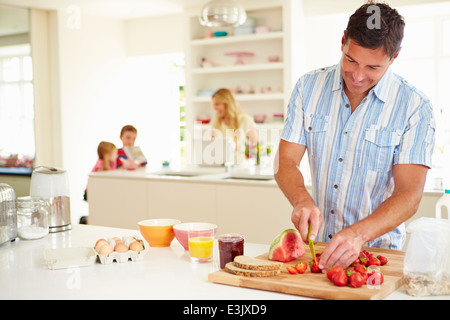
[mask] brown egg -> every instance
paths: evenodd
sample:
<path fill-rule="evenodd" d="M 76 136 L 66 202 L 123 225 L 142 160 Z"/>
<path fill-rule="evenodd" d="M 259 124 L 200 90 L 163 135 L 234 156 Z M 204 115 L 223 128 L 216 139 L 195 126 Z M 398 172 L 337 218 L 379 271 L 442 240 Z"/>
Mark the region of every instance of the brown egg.
<path fill-rule="evenodd" d="M 108 244 L 108 242 L 104 239 L 100 239 L 96 242 L 95 246 L 95 250 L 98 252 L 103 245 Z"/>
<path fill-rule="evenodd" d="M 141 243 L 137 241 L 135 241 L 130 244 L 130 250 L 138 252 L 143 251 L 144 249 Z"/>
<path fill-rule="evenodd" d="M 119 252 L 127 252 L 128 250 L 128 248 L 123 242 L 119 241 L 121 242 L 116 242 L 116 247 L 115 245 L 114 251 Z"/>
<path fill-rule="evenodd" d="M 113 251 L 112 247 L 107 243 L 105 244 L 99 248 L 98 253 L 100 254 L 104 254 L 108 255 L 112 253 Z"/>

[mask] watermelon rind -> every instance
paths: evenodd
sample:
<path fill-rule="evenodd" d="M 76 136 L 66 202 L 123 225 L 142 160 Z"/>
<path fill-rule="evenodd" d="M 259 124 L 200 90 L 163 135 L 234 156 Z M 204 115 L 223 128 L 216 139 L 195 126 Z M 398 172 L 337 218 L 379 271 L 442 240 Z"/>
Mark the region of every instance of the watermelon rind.
<path fill-rule="evenodd" d="M 284 240 L 287 236 L 292 234 L 292 233 L 296 234 L 294 238 L 297 238 L 300 246 L 302 246 L 301 237 L 299 232 L 295 229 L 286 229 L 277 236 L 272 242 L 269 250 L 268 259 L 273 260 L 275 259 L 274 255 L 277 251 L 278 250 L 283 250 L 282 246 L 284 245 Z M 294 256 L 284 259 L 277 260 L 279 261 L 286 262 L 294 259 L 298 257 L 294 255 Z M 305 250 L 300 250 L 300 256 L 303 255 L 304 251 Z M 288 248 L 283 248 L 286 249 Z"/>

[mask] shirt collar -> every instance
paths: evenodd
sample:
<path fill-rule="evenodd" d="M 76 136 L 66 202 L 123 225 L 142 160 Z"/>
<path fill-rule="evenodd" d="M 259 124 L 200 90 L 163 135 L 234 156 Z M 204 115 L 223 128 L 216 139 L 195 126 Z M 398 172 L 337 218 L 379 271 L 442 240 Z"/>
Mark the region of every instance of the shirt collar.
<path fill-rule="evenodd" d="M 377 97 L 377 98 L 384 102 L 386 102 L 388 95 L 389 84 L 392 77 L 392 71 L 389 66 L 386 72 L 374 88 L 373 87 L 369 93 L 373 92 Z M 335 70 L 332 91 L 334 91 L 343 89 L 343 79 L 341 73 L 341 65 L 342 61 L 335 66 Z"/>
<path fill-rule="evenodd" d="M 388 68 L 383 76 L 377 84 L 372 90 L 377 97 L 379 99 L 384 102 L 386 102 L 388 95 L 390 84 L 392 77 L 392 71 L 390 67 L 388 67 Z"/>

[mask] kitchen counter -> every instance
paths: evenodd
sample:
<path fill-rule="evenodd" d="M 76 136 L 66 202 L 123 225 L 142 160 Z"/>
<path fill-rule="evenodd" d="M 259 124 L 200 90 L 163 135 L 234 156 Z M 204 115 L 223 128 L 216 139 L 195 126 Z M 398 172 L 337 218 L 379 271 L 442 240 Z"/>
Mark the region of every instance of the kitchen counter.
<path fill-rule="evenodd" d="M 222 167 L 199 167 L 191 166 L 178 170 L 170 169 L 154 171 L 139 170 L 133 171 L 120 170 L 90 174 L 88 184 L 89 224 L 113 227 L 135 228 L 138 221 L 154 218 L 174 218 L 186 222 L 206 222 L 218 224 L 220 233 L 235 232 L 246 234 L 248 241 L 259 243 L 268 243 L 281 231 L 291 226 L 290 219 L 291 206 L 270 174 L 247 170 L 235 170 L 228 172 Z"/>
<path fill-rule="evenodd" d="M 267 171 L 248 168 L 235 168 L 228 172 L 222 167 L 187 166 L 177 170 L 170 168 L 153 171 L 146 169 L 132 171 L 120 170 L 89 174 L 88 189 L 89 219 L 90 224 L 112 227 L 135 228 L 138 221 L 154 218 L 174 218 L 186 222 L 208 222 L 217 224 L 221 233 L 238 232 L 245 234 L 249 241 L 257 243 L 269 243 L 282 230 L 293 227 L 290 219 L 292 207 L 273 179 L 267 179 L 273 175 Z M 406 224 L 417 218 L 426 216 L 435 217 L 435 205 L 443 192 L 425 192 L 418 212 Z"/>
<path fill-rule="evenodd" d="M 226 185 L 234 184 L 241 185 L 251 185 L 271 187 L 279 187 L 273 177 L 273 170 L 269 169 L 249 168 L 242 168 L 232 169 L 228 171 L 223 167 L 215 167 L 197 166 L 193 165 L 180 168 L 162 168 L 158 170 L 141 169 L 128 171 L 129 170 L 123 170 L 107 171 L 91 173 L 88 177 L 98 177 L 114 179 L 125 179 L 146 180 L 167 181 L 190 182 L 197 182 L 213 184 L 219 183 Z"/>
<path fill-rule="evenodd" d="M 72 230 L 60 233 L 51 234 L 40 240 L 20 240 L 0 246 L 0 299 L 140 299 L 201 300 L 299 300 L 308 298 L 299 296 L 211 283 L 207 281 L 208 274 L 217 270 L 219 266 L 217 244 L 215 242 L 214 262 L 206 264 L 193 264 L 189 262 L 188 254 L 175 238 L 170 247 L 159 248 L 147 247 L 142 260 L 104 265 L 97 262 L 91 266 L 54 270 L 48 269 L 43 263 L 43 251 L 48 248 L 92 247 L 99 238 L 140 234 L 137 230 L 84 225 L 74 225 Z M 268 244 L 245 243 L 245 255 L 256 256 L 268 251 Z M 406 294 L 403 286 L 385 299 L 419 299 Z M 421 297 L 420 299 L 450 299 L 449 295 L 436 297 Z"/>

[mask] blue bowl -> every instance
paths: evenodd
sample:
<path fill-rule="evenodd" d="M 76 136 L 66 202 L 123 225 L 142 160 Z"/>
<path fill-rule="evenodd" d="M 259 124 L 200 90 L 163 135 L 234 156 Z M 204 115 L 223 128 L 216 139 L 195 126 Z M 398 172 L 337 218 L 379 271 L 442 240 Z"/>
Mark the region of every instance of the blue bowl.
<path fill-rule="evenodd" d="M 227 36 L 227 32 L 225 31 L 217 31 L 213 33 L 214 37 L 220 37 Z"/>

